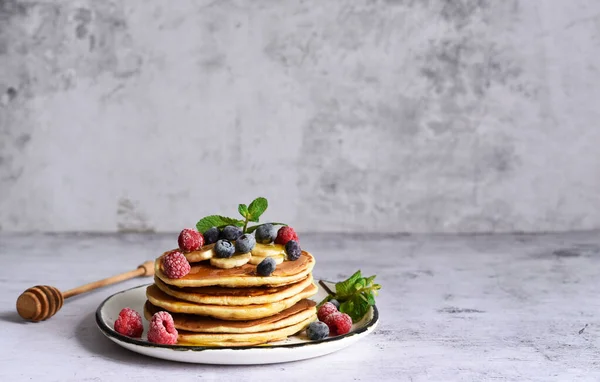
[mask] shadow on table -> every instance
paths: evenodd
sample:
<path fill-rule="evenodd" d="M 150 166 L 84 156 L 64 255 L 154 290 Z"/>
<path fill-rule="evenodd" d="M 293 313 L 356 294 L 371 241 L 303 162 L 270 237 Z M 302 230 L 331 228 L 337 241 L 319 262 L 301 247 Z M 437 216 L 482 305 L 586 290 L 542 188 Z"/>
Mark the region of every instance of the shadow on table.
<path fill-rule="evenodd" d="M 120 363 L 135 365 L 156 365 L 162 368 L 167 367 L 177 367 L 181 368 L 181 364 L 153 358 L 141 355 L 121 347 L 111 341 L 102 334 L 96 325 L 94 313 L 90 313 L 80 321 L 75 330 L 75 336 L 77 340 L 86 350 L 103 358 L 111 360 Z"/>
<path fill-rule="evenodd" d="M 119 363 L 140 366 L 157 366 L 162 370 L 174 369 L 180 370 L 184 367 L 211 367 L 211 365 L 203 364 L 182 363 L 173 361 L 169 361 L 142 355 L 121 347 L 111 341 L 102 334 L 96 324 L 95 319 L 95 313 L 90 313 L 80 321 L 75 330 L 75 337 L 80 344 L 88 351 L 99 356 L 99 357 Z M 218 368 L 234 368 L 237 366 L 231 365 L 217 365 Z M 253 368 L 261 366 L 245 366 L 245 368 Z"/>
<path fill-rule="evenodd" d="M 16 311 L 17 310 L 12 310 L 14 311 L 6 311 L 0 312 L 0 321 L 2 321 L 21 324 L 27 324 L 27 321 L 26 321 L 20 317 Z"/>

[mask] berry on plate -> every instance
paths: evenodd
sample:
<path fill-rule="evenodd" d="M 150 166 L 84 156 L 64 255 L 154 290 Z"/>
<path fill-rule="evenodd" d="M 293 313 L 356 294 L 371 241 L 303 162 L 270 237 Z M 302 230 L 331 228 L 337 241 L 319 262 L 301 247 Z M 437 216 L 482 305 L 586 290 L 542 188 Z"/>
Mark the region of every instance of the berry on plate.
<path fill-rule="evenodd" d="M 331 314 L 336 313 L 338 312 L 338 308 L 332 303 L 331 302 L 327 302 L 321 306 L 318 310 L 317 312 L 317 316 L 320 321 L 324 321 L 325 318 Z"/>
<path fill-rule="evenodd" d="M 186 228 L 181 231 L 178 238 L 178 244 L 180 249 L 185 252 L 190 252 L 195 251 L 199 249 L 203 246 L 204 242 L 204 238 L 201 233 L 194 229 Z"/>
<path fill-rule="evenodd" d="M 167 344 L 172 345 L 177 343 L 177 339 L 178 333 L 174 325 L 173 317 L 167 311 L 161 311 L 154 314 L 151 319 L 148 334 L 148 341 L 159 344 Z"/>
<path fill-rule="evenodd" d="M 191 271 L 191 267 L 188 261 L 185 256 L 181 252 L 177 251 L 173 251 L 164 256 L 162 261 L 163 271 L 167 277 L 174 279 L 180 278 L 185 276 Z"/>
<path fill-rule="evenodd" d="M 329 334 L 329 327 L 324 323 L 320 321 L 315 321 L 310 324 L 306 330 L 307 337 L 311 340 L 320 340 L 326 338 Z"/>
<path fill-rule="evenodd" d="M 118 317 L 114 324 L 114 329 L 119 333 L 126 336 L 138 338 L 142 336 L 143 330 L 142 319 L 140 314 L 136 311 L 130 308 L 123 308 L 120 312 Z"/>
<path fill-rule="evenodd" d="M 283 226 L 278 230 L 277 235 L 275 241 L 276 244 L 280 244 L 285 245 L 288 241 L 293 240 L 297 242 L 299 242 L 298 236 L 293 228 L 288 226 Z"/>
<path fill-rule="evenodd" d="M 339 301 L 335 299 L 331 299 L 330 301 L 329 299 L 329 302 L 336 306 L 336 307 L 339 311 L 340 306 L 340 302 Z"/>
<path fill-rule="evenodd" d="M 325 318 L 323 322 L 329 327 L 330 332 L 330 336 L 347 334 L 351 330 L 352 326 L 352 319 L 348 314 L 337 312 L 329 315 Z"/>

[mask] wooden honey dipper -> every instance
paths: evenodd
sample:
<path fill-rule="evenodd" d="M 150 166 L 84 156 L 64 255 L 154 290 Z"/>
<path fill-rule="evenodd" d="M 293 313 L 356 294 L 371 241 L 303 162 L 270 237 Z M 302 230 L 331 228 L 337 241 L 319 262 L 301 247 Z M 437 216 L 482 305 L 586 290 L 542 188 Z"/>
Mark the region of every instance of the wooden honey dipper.
<path fill-rule="evenodd" d="M 37 322 L 50 318 L 62 307 L 65 299 L 84 293 L 97 288 L 109 285 L 136 277 L 143 276 L 150 276 L 154 275 L 154 261 L 147 261 L 133 270 L 94 282 L 63 292 L 52 286 L 40 285 L 35 286 L 28 289 L 19 296 L 16 302 L 17 313 L 23 318 L 30 321 Z"/>

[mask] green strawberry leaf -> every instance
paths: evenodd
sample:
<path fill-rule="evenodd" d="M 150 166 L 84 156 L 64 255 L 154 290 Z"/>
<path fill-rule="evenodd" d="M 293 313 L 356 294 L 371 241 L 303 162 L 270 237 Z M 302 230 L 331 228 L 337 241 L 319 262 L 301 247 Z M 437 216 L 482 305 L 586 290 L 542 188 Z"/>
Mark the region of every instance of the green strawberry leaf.
<path fill-rule="evenodd" d="M 287 224 L 283 223 L 271 222 L 269 223 L 265 223 L 248 227 L 246 230 L 246 233 L 251 233 L 255 231 L 259 227 L 266 224 L 276 225 L 287 226 Z"/>
<path fill-rule="evenodd" d="M 213 227 L 221 228 L 228 225 L 232 225 L 240 227 L 244 226 L 244 221 L 232 218 L 222 216 L 218 215 L 210 215 L 201 219 L 197 222 L 196 227 L 199 232 L 204 234 L 207 230 Z"/>
<path fill-rule="evenodd" d="M 242 217 L 247 218 L 249 213 L 248 208 L 245 204 L 239 204 L 238 207 L 238 211 Z"/>
<path fill-rule="evenodd" d="M 258 222 L 261 215 L 265 212 L 268 207 L 268 200 L 263 197 L 258 197 L 249 204 L 248 209 L 248 220 L 254 222 Z"/>

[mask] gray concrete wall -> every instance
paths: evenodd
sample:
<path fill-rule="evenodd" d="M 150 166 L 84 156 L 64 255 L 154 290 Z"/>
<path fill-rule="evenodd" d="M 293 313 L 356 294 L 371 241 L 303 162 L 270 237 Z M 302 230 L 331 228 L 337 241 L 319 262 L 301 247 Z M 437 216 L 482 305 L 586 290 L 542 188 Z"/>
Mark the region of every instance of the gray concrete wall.
<path fill-rule="evenodd" d="M 340 1 L 30 1 L 0 0 L 0 227 L 2 231 L 120 231 L 139 230 L 174 231 L 193 225 L 200 216 L 217 212 L 235 214 L 237 204 L 264 194 L 272 204 L 265 218 L 289 222 L 304 231 L 356 231 L 461 232 L 574 230 L 600 227 L 600 1 Z"/>

